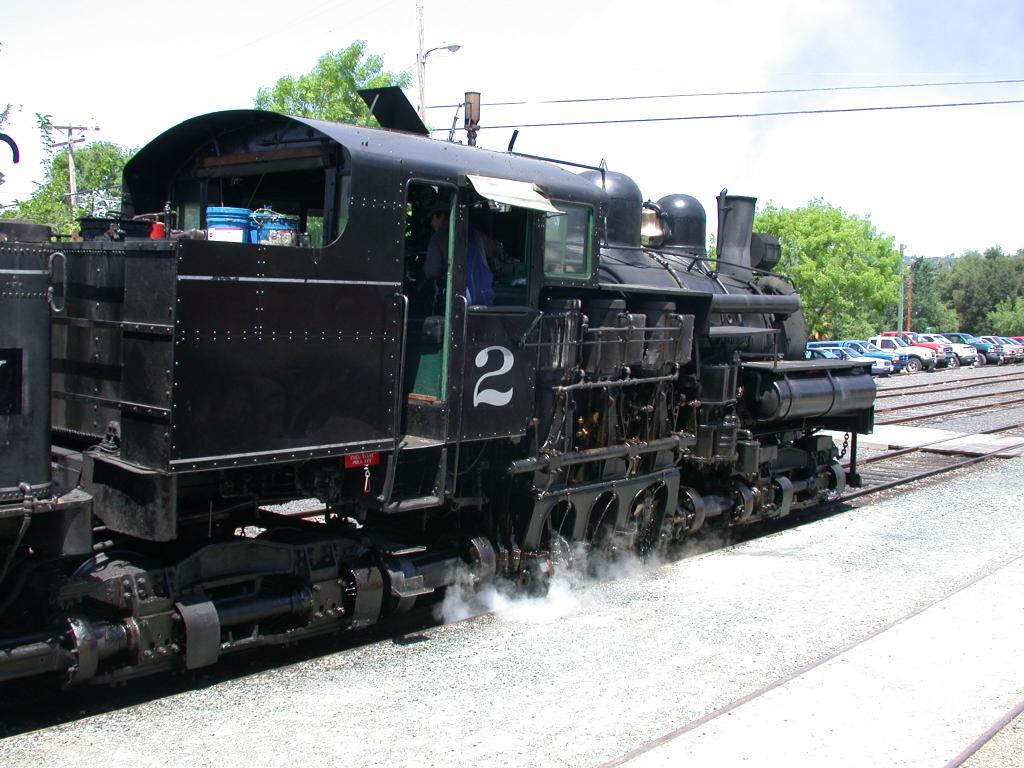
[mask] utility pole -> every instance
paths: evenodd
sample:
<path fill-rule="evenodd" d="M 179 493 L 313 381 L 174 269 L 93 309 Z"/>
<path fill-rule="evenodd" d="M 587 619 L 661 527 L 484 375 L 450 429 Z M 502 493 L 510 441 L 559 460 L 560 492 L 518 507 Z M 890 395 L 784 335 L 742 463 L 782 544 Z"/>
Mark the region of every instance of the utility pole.
<path fill-rule="evenodd" d="M 419 115 L 422 122 L 426 125 L 425 86 L 425 70 L 424 37 L 423 0 L 417 0 L 416 8 L 417 12 L 418 34 L 417 63 L 417 77 L 419 96 Z"/>
<path fill-rule="evenodd" d="M 911 317 L 912 319 L 913 288 L 913 274 L 908 275 L 907 296 L 907 307 L 906 328 L 907 332 L 912 330 Z"/>
<path fill-rule="evenodd" d="M 904 267 L 904 250 L 905 246 L 901 243 L 900 248 L 900 256 L 901 258 L 899 270 L 900 281 L 899 296 L 898 321 L 898 325 L 897 332 L 903 333 L 904 303 L 905 282 Z"/>
<path fill-rule="evenodd" d="M 91 128 L 87 126 L 79 126 L 71 125 L 61 126 L 53 125 L 52 129 L 67 133 L 67 139 L 62 142 L 54 142 L 53 147 L 58 148 L 68 147 L 68 178 L 69 184 L 68 207 L 73 216 L 76 210 L 76 199 L 77 191 L 76 176 L 73 153 L 74 144 L 79 144 L 85 141 L 84 133 Z M 98 126 L 91 129 L 98 130 Z M 76 136 L 76 132 L 81 132 Z"/>
<path fill-rule="evenodd" d="M 462 47 L 457 44 L 443 45 L 424 50 L 424 43 L 423 0 L 417 0 L 418 47 L 417 52 L 417 75 L 419 95 L 419 115 L 422 122 L 426 126 L 425 79 L 426 62 L 429 55 L 435 51 L 446 50 L 450 52 L 457 52 Z"/>

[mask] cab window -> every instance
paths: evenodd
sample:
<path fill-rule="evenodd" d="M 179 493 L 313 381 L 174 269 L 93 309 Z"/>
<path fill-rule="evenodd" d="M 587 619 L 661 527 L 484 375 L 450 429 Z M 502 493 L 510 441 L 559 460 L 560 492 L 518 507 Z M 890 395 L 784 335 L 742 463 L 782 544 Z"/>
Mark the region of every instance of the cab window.
<path fill-rule="evenodd" d="M 587 279 L 590 275 L 592 240 L 592 209 L 585 206 L 556 202 L 556 206 L 565 213 L 550 215 L 546 218 L 544 256 L 544 271 L 546 276 L 573 279 Z"/>

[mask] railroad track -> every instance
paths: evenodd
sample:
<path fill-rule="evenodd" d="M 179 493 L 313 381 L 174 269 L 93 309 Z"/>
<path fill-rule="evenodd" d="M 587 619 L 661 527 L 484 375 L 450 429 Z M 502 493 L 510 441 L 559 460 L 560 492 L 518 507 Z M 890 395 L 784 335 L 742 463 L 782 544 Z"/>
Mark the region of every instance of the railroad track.
<path fill-rule="evenodd" d="M 1006 406 L 1015 406 L 1024 404 L 1024 397 L 1015 397 L 1008 399 L 995 401 L 954 408 L 945 409 L 940 411 L 931 410 L 927 413 L 906 415 L 898 418 L 875 420 L 876 425 L 905 424 L 916 422 L 926 422 L 952 415 L 989 410 Z M 883 410 L 883 412 L 902 411 L 917 408 L 932 408 L 931 404 L 908 405 L 897 408 Z M 995 397 L 1006 393 L 991 393 L 993 394 L 979 396 L 975 399 Z M 963 402 L 962 398 L 957 402 Z"/>
<path fill-rule="evenodd" d="M 973 381 L 966 384 L 959 380 L 939 382 L 939 389 L 933 389 L 930 384 L 926 390 L 915 387 L 880 390 L 875 400 L 886 398 L 899 398 L 900 401 L 876 406 L 876 425 L 903 424 L 931 421 L 949 416 L 1024 405 L 1024 387 L 1011 387 L 1018 381 L 1024 382 L 1024 372 L 1010 375 L 984 377 L 985 381 Z M 995 391 L 977 392 L 964 392 L 978 387 L 998 387 Z M 934 398 L 939 392 L 955 394 L 948 397 Z M 955 407 L 939 408 L 939 406 L 954 404 Z"/>
<path fill-rule="evenodd" d="M 953 385 L 958 385 L 957 388 L 961 390 L 984 386 L 996 382 L 1005 381 L 1024 380 L 1024 371 L 1012 371 L 999 374 L 987 375 L 982 374 L 952 378 L 945 378 L 940 381 L 931 381 L 918 384 L 899 386 L 879 386 L 876 399 L 881 399 L 904 396 L 908 393 L 922 393 L 937 392 L 947 390 Z"/>
<path fill-rule="evenodd" d="M 598 768 L 615 768 L 626 764 L 690 732 L 703 727 L 724 716 L 728 716 L 741 707 L 757 700 L 785 685 L 801 678 L 828 663 L 849 653 L 855 649 L 939 605 L 1018 562 L 1024 555 L 1016 555 L 981 573 L 932 600 L 898 617 L 855 639 L 834 651 L 817 658 L 791 672 L 772 681 L 701 716 L 670 730 L 616 758 L 601 764 Z M 989 726 L 981 735 L 945 764 L 944 768 L 959 768 L 1007 725 L 1024 711 L 1023 700 Z"/>
<path fill-rule="evenodd" d="M 258 653 L 244 659 L 230 659 L 216 670 L 196 677 L 182 676 L 144 682 L 126 689 L 109 690 L 101 697 L 95 697 L 96 689 L 82 689 L 53 696 L 26 684 L 9 684 L 6 692 L 12 694 L 12 708 L 0 718 L 0 738 L 33 729 L 130 706 L 195 688 L 229 680 L 349 648 L 410 636 L 437 623 L 428 608 L 407 617 L 401 624 L 386 631 L 382 628 L 345 641 L 331 638 L 311 642 L 307 647 L 284 656 L 272 652 Z M 938 453 L 944 439 L 922 445 L 867 455 L 857 460 L 864 486 L 855 488 L 818 507 L 802 510 L 788 518 L 758 527 L 761 531 L 736 529 L 735 537 L 722 539 L 721 546 L 801 524 L 836 511 L 856 500 L 994 459 L 1015 447 L 1024 449 L 1024 434 L 1020 442 L 976 456 L 967 456 L 954 452 Z M 819 660 L 794 673 L 675 730 L 661 739 L 667 740 L 700 726 L 735 709 L 869 639 L 863 637 L 857 643 Z M 963 752 L 961 763 L 950 762 L 949 768 L 960 765 L 1017 714 L 1019 710 L 994 725 L 992 733 Z M 986 430 L 978 434 L 995 434 L 1024 428 L 1024 420 Z M 610 768 L 658 745 L 654 743 L 638 751 L 606 764 Z M 1024 377 L 1024 372 L 1015 375 L 986 376 L 986 383 Z M 918 418 L 931 418 L 956 412 L 960 409 L 951 409 Z M 955 594 L 951 593 L 935 602 L 940 602 Z M 998 407 L 991 403 L 977 407 Z M 13 699 L 19 700 L 19 706 L 13 707 Z M 948 389 L 951 383 L 945 381 L 942 386 Z"/>

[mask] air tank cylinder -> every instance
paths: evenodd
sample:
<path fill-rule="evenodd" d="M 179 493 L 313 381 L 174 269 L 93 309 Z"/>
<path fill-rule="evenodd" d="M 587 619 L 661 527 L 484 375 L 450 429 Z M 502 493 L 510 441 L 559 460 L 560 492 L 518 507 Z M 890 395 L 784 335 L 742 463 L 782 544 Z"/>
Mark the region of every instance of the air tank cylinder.
<path fill-rule="evenodd" d="M 783 421 L 788 419 L 830 416 L 860 411 L 871 407 L 875 399 L 876 387 L 870 375 L 822 375 L 810 377 L 784 377 L 764 384 L 756 400 L 755 415 L 760 421 Z"/>
<path fill-rule="evenodd" d="M 48 291 L 50 286 L 49 253 L 45 249 L 0 242 L 0 504 L 20 502 L 26 494 L 40 498 L 50 494 L 50 311 Z"/>

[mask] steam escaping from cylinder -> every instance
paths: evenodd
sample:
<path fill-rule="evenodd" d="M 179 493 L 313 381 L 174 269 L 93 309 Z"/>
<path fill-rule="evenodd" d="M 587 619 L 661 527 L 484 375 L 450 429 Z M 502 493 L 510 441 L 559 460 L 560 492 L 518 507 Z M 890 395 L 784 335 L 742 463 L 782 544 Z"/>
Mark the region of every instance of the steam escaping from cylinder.
<path fill-rule="evenodd" d="M 554 572 L 546 582 L 542 593 L 538 593 L 535 583 L 528 591 L 512 580 L 497 579 L 481 584 L 467 565 L 461 568 L 454 583 L 447 587 L 442 601 L 434 606 L 434 618 L 445 623 L 453 623 L 485 614 L 495 614 L 500 620 L 531 624 L 548 624 L 569 616 L 599 609 L 603 593 L 599 585 L 611 581 L 635 579 L 682 559 L 702 554 L 732 543 L 727 534 L 701 532 L 699 536 L 686 540 L 681 548 L 673 551 L 671 556 L 649 555 L 642 557 L 634 551 L 603 552 L 588 547 L 581 542 L 571 545 L 565 555 L 554 566 Z"/>

